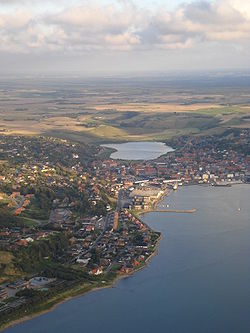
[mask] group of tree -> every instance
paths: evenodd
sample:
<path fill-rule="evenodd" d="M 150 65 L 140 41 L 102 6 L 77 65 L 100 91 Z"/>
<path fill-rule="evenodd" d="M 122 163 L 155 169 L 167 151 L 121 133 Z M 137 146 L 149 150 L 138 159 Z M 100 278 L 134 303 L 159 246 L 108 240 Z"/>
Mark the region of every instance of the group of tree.
<path fill-rule="evenodd" d="M 69 245 L 69 236 L 62 232 L 55 235 L 48 238 L 48 239 L 36 241 L 30 244 L 26 247 L 19 249 L 15 254 L 15 263 L 16 267 L 26 273 L 30 273 L 39 272 L 43 270 L 44 264 L 47 260 L 57 260 L 59 256 L 61 256 L 68 247 Z"/>

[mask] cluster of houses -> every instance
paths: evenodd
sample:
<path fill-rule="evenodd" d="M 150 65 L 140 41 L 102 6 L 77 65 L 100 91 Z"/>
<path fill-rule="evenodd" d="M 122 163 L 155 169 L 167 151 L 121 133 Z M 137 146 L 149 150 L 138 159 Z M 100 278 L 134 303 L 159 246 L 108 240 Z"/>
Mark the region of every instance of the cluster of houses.
<path fill-rule="evenodd" d="M 82 266 L 87 268 L 90 275 L 98 275 L 115 269 L 122 273 L 126 273 L 130 272 L 145 261 L 154 249 L 155 243 L 155 238 L 151 237 L 156 234 L 136 217 L 130 214 L 128 210 L 110 212 L 103 220 L 101 224 L 99 220 L 90 221 L 76 232 L 74 232 L 74 236 L 71 240 L 71 246 L 67 253 L 72 257 L 71 263 L 73 261 Z"/>
<path fill-rule="evenodd" d="M 30 205 L 31 200 L 34 196 L 34 194 L 32 194 L 20 195 L 22 194 L 18 191 L 14 192 L 13 191 L 9 197 L 9 202 L 8 207 L 14 209 L 14 215 L 18 216 L 19 215 L 26 209 L 26 207 Z"/>
<path fill-rule="evenodd" d="M 47 238 L 55 233 L 55 231 L 51 230 L 38 230 L 35 228 L 25 228 L 16 226 L 14 227 L 7 227 L 1 228 L 0 235 L 0 247 L 5 250 L 8 251 L 18 250 L 18 248 L 27 246 L 31 243 L 35 241 L 40 240 Z"/>
<path fill-rule="evenodd" d="M 96 176 L 107 180 L 106 190 L 111 196 L 118 197 L 119 190 L 137 187 L 139 181 L 148 182 L 161 184 L 167 180 L 170 182 L 173 181 L 184 184 L 211 184 L 213 185 L 240 182 L 249 182 L 250 176 L 250 166 L 249 147 L 249 139 L 250 135 L 249 130 L 242 130 L 240 134 L 232 140 L 217 136 L 205 137 L 199 136 L 189 139 L 181 137 L 175 139 L 175 144 L 179 149 L 162 156 L 155 160 L 145 161 L 126 161 L 116 160 L 94 161 L 93 166 Z M 137 201 L 139 206 L 143 206 L 142 199 L 138 197 Z M 145 199 L 145 207 L 148 204 Z M 241 149 L 236 148 L 241 146 Z"/>
<path fill-rule="evenodd" d="M 12 137 L 1 136 L 0 147 L 0 159 L 7 162 L 0 175 L 0 186 L 3 185 L 7 189 L 12 189 L 13 193 L 9 197 L 10 200 L 9 207 L 15 209 L 15 214 L 20 215 L 31 202 L 32 194 L 25 195 L 19 194 L 28 188 L 33 188 L 33 194 L 35 188 L 40 187 L 47 188 L 53 190 L 56 194 L 61 195 L 67 191 L 73 193 L 77 201 L 78 194 L 84 192 L 93 206 L 96 202 L 101 200 L 100 190 L 91 166 L 91 156 L 97 151 L 98 153 L 98 147 L 91 149 L 91 155 L 88 146 L 73 144 L 63 140 L 59 140 L 51 138 L 40 138 Z M 73 199 L 71 205 L 75 205 Z"/>

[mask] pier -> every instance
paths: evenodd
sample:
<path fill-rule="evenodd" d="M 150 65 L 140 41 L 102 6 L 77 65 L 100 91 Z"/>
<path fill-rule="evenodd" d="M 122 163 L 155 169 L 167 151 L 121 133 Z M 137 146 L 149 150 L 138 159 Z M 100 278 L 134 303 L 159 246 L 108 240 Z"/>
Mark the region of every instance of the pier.
<path fill-rule="evenodd" d="M 163 210 L 162 208 L 162 210 L 156 209 L 157 210 L 152 210 L 152 212 L 170 213 L 194 213 L 198 210 L 196 209 L 180 210 L 178 209 L 167 209 Z"/>

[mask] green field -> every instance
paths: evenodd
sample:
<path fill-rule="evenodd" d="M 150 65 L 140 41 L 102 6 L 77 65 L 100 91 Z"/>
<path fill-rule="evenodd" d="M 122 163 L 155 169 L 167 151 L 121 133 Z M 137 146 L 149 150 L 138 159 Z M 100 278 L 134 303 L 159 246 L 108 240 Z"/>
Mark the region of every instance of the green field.
<path fill-rule="evenodd" d="M 0 106 L 0 132 L 9 135 L 45 135 L 87 143 L 95 143 L 149 140 L 167 140 L 175 136 L 209 134 L 220 133 L 230 127 L 238 127 L 249 128 L 250 122 L 249 90 L 247 86 L 239 89 L 237 85 L 232 87 L 225 79 L 226 85 L 211 87 L 210 79 L 201 85 L 199 81 L 179 82 L 163 81 L 159 78 L 151 81 L 138 78 L 138 80 L 117 79 L 109 81 L 79 81 L 73 82 L 38 80 L 34 81 L 24 80 L 25 89 L 13 89 L 13 83 L 7 81 L 5 85 L 6 89 L 0 92 L 0 98 L 2 102 Z M 35 94 L 34 89 L 40 92 Z"/>
<path fill-rule="evenodd" d="M 127 141 L 166 140 L 176 136 L 210 134 L 221 133 L 229 127 L 239 127 L 243 126 L 247 123 L 245 118 L 248 116 L 248 109 L 238 108 L 225 107 L 221 108 L 196 110 L 195 112 L 166 112 L 155 113 L 145 112 L 103 111 L 98 112 L 99 117 L 96 117 L 96 113 L 89 115 L 87 120 L 82 120 L 81 132 L 68 129 L 60 129 L 54 128 L 49 131 L 44 133 L 46 135 L 69 139 L 81 142 L 90 143 L 117 142 Z M 83 127 L 85 121 L 92 125 L 89 127 Z"/>

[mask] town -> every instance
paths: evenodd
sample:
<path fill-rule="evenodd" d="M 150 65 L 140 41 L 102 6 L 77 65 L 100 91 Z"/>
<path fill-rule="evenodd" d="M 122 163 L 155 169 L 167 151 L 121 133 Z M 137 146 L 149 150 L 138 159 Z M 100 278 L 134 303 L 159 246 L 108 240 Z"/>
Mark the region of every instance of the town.
<path fill-rule="evenodd" d="M 85 145 L 60 139 L 41 137 L 9 136 L 2 135 L 0 139 L 0 278 L 0 320 L 5 324 L 28 313 L 37 312 L 56 303 L 69 296 L 85 292 L 97 287 L 108 286 L 118 277 L 130 274 L 144 266 L 156 251 L 160 235 L 145 224 L 140 217 L 141 213 L 155 209 L 162 199 L 180 186 L 195 185 L 228 186 L 238 183 L 250 183 L 249 129 L 232 130 L 221 136 L 211 136 L 177 137 L 168 142 L 175 150 L 151 161 L 134 161 L 114 160 L 108 157 L 110 152 L 107 148 L 96 145 Z"/>

